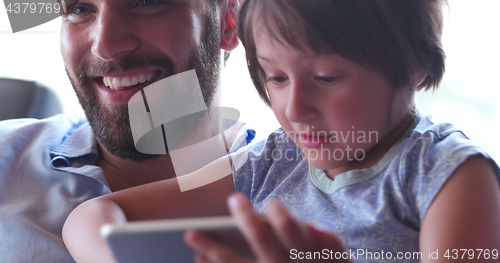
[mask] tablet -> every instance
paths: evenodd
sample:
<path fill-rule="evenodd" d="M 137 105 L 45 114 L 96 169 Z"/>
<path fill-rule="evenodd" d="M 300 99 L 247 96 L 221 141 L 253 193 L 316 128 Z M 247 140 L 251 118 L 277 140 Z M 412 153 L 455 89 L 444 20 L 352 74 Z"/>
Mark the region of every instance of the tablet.
<path fill-rule="evenodd" d="M 202 231 L 215 240 L 240 254 L 249 258 L 255 258 L 251 250 L 246 241 L 237 228 L 233 218 L 229 216 L 215 217 L 150 221 L 133 222 L 125 224 L 110 224 L 102 226 L 100 230 L 101 235 L 106 241 L 118 263 L 183 263 L 194 262 L 195 252 L 184 243 L 184 234 L 186 230 L 195 229 Z"/>

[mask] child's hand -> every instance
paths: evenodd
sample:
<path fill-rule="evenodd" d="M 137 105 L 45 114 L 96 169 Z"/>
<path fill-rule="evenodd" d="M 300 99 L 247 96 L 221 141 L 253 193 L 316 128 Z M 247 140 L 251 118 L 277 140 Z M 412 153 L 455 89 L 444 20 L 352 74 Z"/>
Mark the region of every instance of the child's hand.
<path fill-rule="evenodd" d="M 335 252 L 339 251 L 343 253 L 344 249 L 339 239 L 333 234 L 321 231 L 316 229 L 310 225 L 305 225 L 296 221 L 281 203 L 275 202 L 269 205 L 267 212 L 267 222 L 261 218 L 253 209 L 247 198 L 240 194 L 235 194 L 229 198 L 229 207 L 234 218 L 240 230 L 247 240 L 257 258 L 256 261 L 245 258 L 217 243 L 201 233 L 197 231 L 188 231 L 185 236 L 187 244 L 197 252 L 196 262 L 200 263 L 211 262 L 215 263 L 254 262 L 311 262 L 311 259 L 306 259 L 305 254 L 299 254 L 299 252 L 320 252 L 321 256 L 322 249 L 327 249 Z M 338 260 L 335 262 L 350 262 L 347 260 Z M 317 261 L 325 262 L 324 258 Z"/>

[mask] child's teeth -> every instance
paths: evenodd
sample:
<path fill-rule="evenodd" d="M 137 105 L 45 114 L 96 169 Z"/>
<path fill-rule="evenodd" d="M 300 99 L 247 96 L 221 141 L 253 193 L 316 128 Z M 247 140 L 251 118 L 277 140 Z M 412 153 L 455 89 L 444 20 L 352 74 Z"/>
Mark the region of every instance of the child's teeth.
<path fill-rule="evenodd" d="M 146 78 L 147 81 L 151 81 L 152 77 L 152 73 L 149 73 Z"/>

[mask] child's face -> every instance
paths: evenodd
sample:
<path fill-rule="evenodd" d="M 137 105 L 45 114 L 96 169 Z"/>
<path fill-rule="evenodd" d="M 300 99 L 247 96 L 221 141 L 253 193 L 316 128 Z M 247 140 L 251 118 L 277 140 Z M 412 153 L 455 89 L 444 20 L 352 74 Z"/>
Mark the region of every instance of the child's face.
<path fill-rule="evenodd" d="M 311 50 L 301 51 L 273 40 L 265 33 L 255 34 L 258 60 L 266 75 L 266 83 L 273 110 L 278 120 L 291 139 L 301 148 L 309 162 L 318 169 L 337 171 L 350 170 L 353 164 L 356 159 L 360 160 L 377 150 L 367 153 L 375 145 L 389 134 L 408 113 L 410 104 L 401 90 L 393 87 L 385 76 L 378 71 L 372 70 L 334 54 L 324 55 L 317 55 Z"/>

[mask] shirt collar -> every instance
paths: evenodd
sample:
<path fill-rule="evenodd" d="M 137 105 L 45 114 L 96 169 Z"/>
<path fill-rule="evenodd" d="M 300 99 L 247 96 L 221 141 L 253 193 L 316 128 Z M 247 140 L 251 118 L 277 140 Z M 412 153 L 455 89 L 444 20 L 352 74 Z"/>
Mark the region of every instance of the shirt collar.
<path fill-rule="evenodd" d="M 57 148 L 50 152 L 51 157 L 60 156 L 70 159 L 84 158 L 94 162 L 98 159 L 98 149 L 96 140 L 88 122 L 85 123 L 77 127 L 72 130 L 64 137 L 62 142 Z"/>

